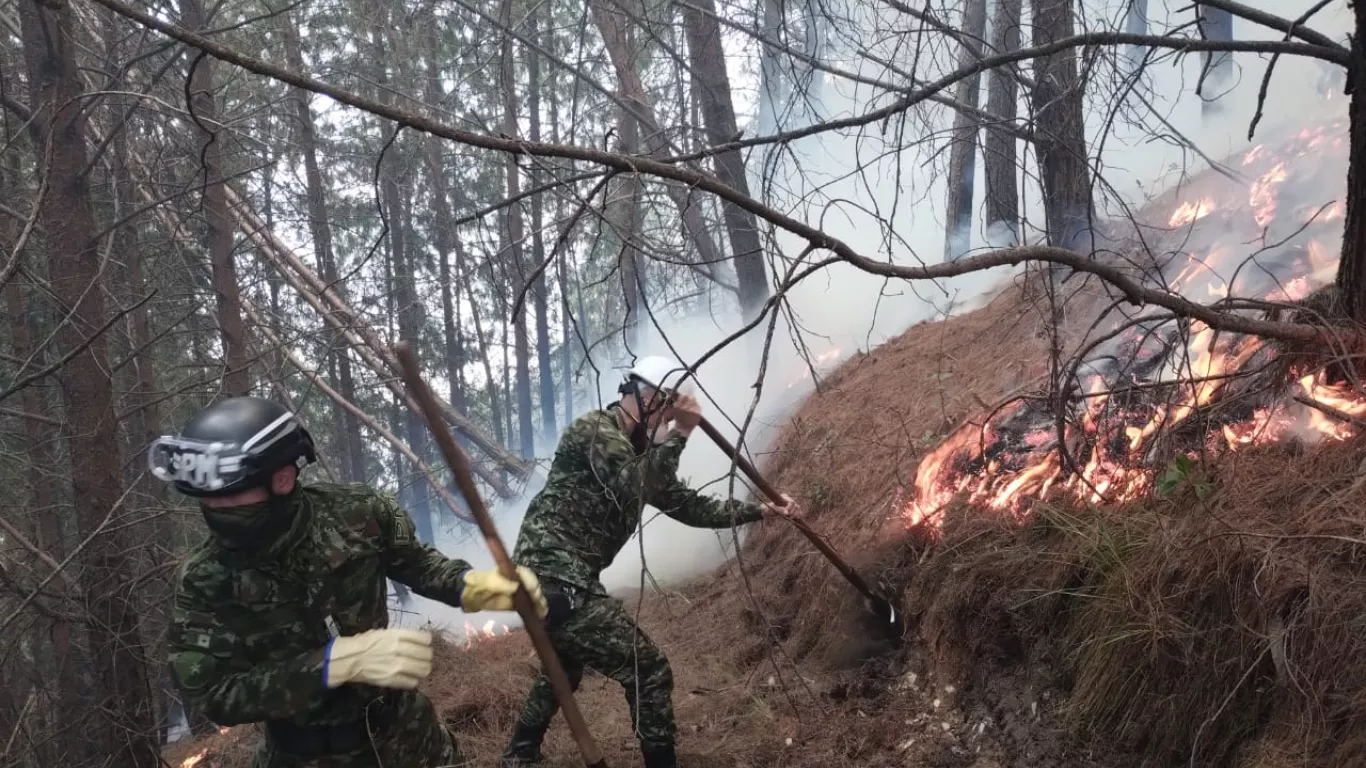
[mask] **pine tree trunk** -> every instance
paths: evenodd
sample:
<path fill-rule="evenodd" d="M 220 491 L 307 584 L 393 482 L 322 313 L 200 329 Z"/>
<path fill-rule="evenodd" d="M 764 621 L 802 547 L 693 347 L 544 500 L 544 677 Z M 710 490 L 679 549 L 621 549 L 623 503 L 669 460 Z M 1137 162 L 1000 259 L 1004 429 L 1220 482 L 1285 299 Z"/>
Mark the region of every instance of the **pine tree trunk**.
<path fill-rule="evenodd" d="M 691 0 L 682 5 L 696 97 L 701 107 L 709 143 L 719 145 L 735 140 L 739 134 L 714 0 Z M 732 248 L 732 256 L 737 278 L 742 314 L 746 320 L 753 318 L 770 296 L 759 229 L 755 215 L 733 204 L 723 203 L 723 210 Z M 716 155 L 714 159 L 716 175 L 722 182 L 746 196 L 750 195 L 743 156 L 736 149 Z"/>
<path fill-rule="evenodd" d="M 407 218 L 397 178 L 403 172 L 394 166 L 400 163 L 400 153 L 397 144 L 389 149 L 388 171 L 381 171 L 382 179 L 381 185 L 389 227 L 394 307 L 398 328 L 397 338 L 418 344 L 420 328 L 417 315 L 419 311 L 415 289 L 413 254 L 410 247 Z M 405 496 L 406 504 L 417 528 L 418 534 L 424 542 L 432 543 L 433 526 L 429 494 L 425 483 L 418 482 L 396 465 L 402 479 L 400 486 L 406 490 Z M 430 453 L 426 428 L 419 414 L 400 405 L 396 409 L 401 415 L 400 420 L 404 425 L 405 440 L 417 456 L 425 458 Z M 395 456 L 395 461 L 401 463 L 401 457 Z"/>
<path fill-rule="evenodd" d="M 345 297 L 345 290 L 340 280 L 334 250 L 324 182 L 318 157 L 318 139 L 309 101 L 311 95 L 301 89 L 290 89 L 296 115 L 295 134 L 304 163 L 310 232 L 322 279 Z M 342 450 L 340 473 L 348 482 L 363 482 L 366 477 L 364 451 L 359 420 L 346 409 L 334 404 L 333 413 L 335 434 Z M 341 396 L 350 402 L 355 402 L 355 385 L 349 346 L 341 335 L 335 332 L 330 335 L 329 369 L 335 367 L 337 387 Z M 291 17 L 284 15 L 282 19 L 285 54 L 290 67 L 296 71 L 305 71 L 298 32 Z"/>
<path fill-rule="evenodd" d="M 23 3 L 19 5 L 30 95 L 37 130 L 36 155 L 47 160 L 48 191 L 39 204 L 38 215 L 50 257 L 49 286 L 53 298 L 72 315 L 56 332 L 57 353 L 72 356 L 55 375 L 65 408 L 64 438 L 68 447 L 77 532 L 90 541 L 80 555 L 77 579 L 87 599 L 89 654 L 94 672 L 94 688 L 103 722 L 95 722 L 82 735 L 97 747 L 103 765 L 112 768 L 148 768 L 159 765 L 156 719 L 144 659 L 137 608 L 128 598 L 133 591 L 126 538 L 119 530 L 107 530 L 108 521 L 120 516 L 122 489 L 116 415 L 108 355 L 103 339 L 89 340 L 106 321 L 94 216 L 86 171 L 86 124 L 74 36 L 75 18 L 69 4 L 55 0 L 44 3 Z"/>
<path fill-rule="evenodd" d="M 1035 85 L 1032 98 L 1035 115 L 1035 143 L 1040 173 L 1048 239 L 1052 245 L 1088 253 L 1092 250 L 1089 236 L 1092 202 L 1083 113 L 1083 88 L 1078 75 L 1075 50 L 1070 48 L 1035 60 L 1034 67 Z M 1074 34 L 1073 0 L 1032 0 L 1033 46 L 1043 46 Z"/>
<path fill-rule="evenodd" d="M 667 134 L 658 121 L 638 70 L 627 22 L 631 16 L 613 0 L 590 0 L 590 11 L 603 39 L 617 79 L 617 95 L 629 108 L 627 114 L 637 126 L 631 129 L 635 138 L 629 142 L 631 149 L 625 149 L 628 143 L 625 139 L 620 140 L 621 151 L 635 153 L 640 151 L 642 128 L 645 150 L 651 157 L 662 157 L 671 154 L 666 138 Z M 679 214 L 689 238 L 697 252 L 698 267 L 705 272 L 710 272 L 723 261 L 710 227 L 703 215 L 703 210 L 688 188 L 677 184 L 663 182 L 664 187 Z M 623 182 L 621 198 L 635 199 L 639 195 L 630 191 L 639 187 L 638 181 Z M 644 264 L 638 264 L 637 270 L 643 274 Z M 618 116 L 618 125 L 624 119 Z"/>
<path fill-rule="evenodd" d="M 972 214 L 979 126 L 977 118 L 964 111 L 956 111 L 951 137 L 946 214 L 945 262 L 955 260 L 970 250 Z M 984 38 L 986 22 L 986 0 L 966 0 L 961 31 L 969 40 L 980 41 Z M 977 109 L 980 99 L 980 74 L 960 80 L 955 89 L 955 102 Z M 968 45 L 960 45 L 959 68 L 971 66 L 980 54 Z"/>
<path fill-rule="evenodd" d="M 1233 69 L 1232 53 L 1224 51 L 1205 51 L 1202 56 L 1203 72 L 1199 91 L 1202 97 L 1202 115 L 1211 116 L 1221 111 L 1222 97 L 1231 84 Z M 1233 16 L 1228 11 L 1197 3 L 1196 11 L 1199 16 L 1199 28 L 1206 39 L 1214 41 L 1233 41 Z"/>
<path fill-rule="evenodd" d="M 537 273 L 532 286 L 533 309 L 535 314 L 540 406 L 542 423 L 541 432 L 547 444 L 554 444 L 557 435 L 554 381 L 549 328 L 547 270 L 541 269 Z M 528 18 L 531 46 L 527 50 L 529 130 L 531 142 L 541 142 L 541 88 L 540 57 L 535 47 L 540 45 L 539 8 L 532 8 Z M 544 225 L 544 195 L 536 194 L 531 201 L 533 262 L 536 266 L 544 262 L 546 255 L 543 231 Z M 531 173 L 527 182 L 534 187 L 539 185 L 539 174 Z"/>
<path fill-rule="evenodd" d="M 1350 130 L 1350 151 L 1347 175 L 1347 193 L 1342 250 L 1336 281 L 1346 316 L 1360 324 L 1366 325 L 1366 0 L 1355 0 L 1353 7 L 1355 22 L 1351 65 L 1348 76 Z"/>
<path fill-rule="evenodd" d="M 987 125 L 984 147 L 985 205 L 985 237 L 991 247 L 1002 248 L 1019 244 L 1019 206 L 1017 152 L 1017 138 L 1002 126 Z M 991 52 L 998 54 L 1018 50 L 1021 41 L 1020 22 L 1023 0 L 997 0 L 992 26 Z M 1006 121 L 1014 121 L 1018 111 L 1018 84 L 1009 67 L 996 67 L 988 73 L 988 112 Z"/>
<path fill-rule="evenodd" d="M 1126 33 L 1139 35 L 1148 34 L 1148 0 L 1129 0 L 1129 5 L 1126 12 L 1125 29 Z M 1128 61 L 1129 73 L 1133 73 L 1142 60 L 1147 50 L 1146 46 L 1131 45 L 1126 47 L 1125 53 Z"/>
<path fill-rule="evenodd" d="M 19 393 L 21 410 L 33 417 L 21 418 L 28 491 L 24 512 L 34 523 L 27 529 L 42 550 L 59 561 L 65 554 L 51 471 L 59 460 L 52 423 L 38 421 L 50 418 L 47 402 L 38 386 L 28 386 Z M 65 724 L 79 728 L 89 713 L 89 705 L 82 700 L 85 689 L 79 677 L 71 623 L 55 618 L 45 622 L 45 634 L 35 629 L 36 658 L 50 658 L 51 665 L 41 664 L 24 676 L 38 679 L 48 677 L 49 688 L 54 690 L 56 711 L 79 721 Z M 47 364 L 43 350 L 35 348 L 34 339 L 43 337 L 25 285 L 16 274 L 4 287 L 4 305 L 8 313 L 10 333 L 9 353 L 17 360 L 30 360 L 35 368 Z M 41 745 L 35 757 L 49 764 L 63 762 L 77 765 L 90 758 L 86 751 L 90 745 L 85 740 L 72 740 L 64 744 L 53 742 Z M 0 175 L 0 187 L 11 190 L 21 190 L 17 151 L 6 155 Z M 7 254 L 17 245 L 20 222 L 6 217 L 0 223 L 0 245 Z M 12 687 L 16 719 L 25 704 L 20 678 L 17 674 L 12 685 L 0 683 L 0 687 Z M 0 733 L 0 738 L 7 738 L 19 724 L 17 720 Z M 27 717 L 30 722 L 40 720 L 31 711 Z"/>
<path fill-rule="evenodd" d="M 463 272 L 459 264 L 452 265 L 452 251 L 460 248 L 458 239 L 451 230 L 452 213 L 447 196 L 444 166 L 441 153 L 442 140 L 436 137 L 426 137 L 426 155 L 432 193 L 432 204 L 435 217 L 434 227 L 439 255 L 439 270 L 443 325 L 444 355 L 452 408 L 468 415 L 468 410 L 462 372 L 464 364 L 461 335 L 457 320 L 457 288 Z M 431 89 L 438 81 L 434 73 L 429 79 L 428 101 L 433 104 L 435 94 Z M 457 261 L 464 261 L 458 252 Z"/>
<path fill-rule="evenodd" d="M 201 147 L 202 166 L 200 178 L 205 184 L 202 197 L 207 225 L 212 284 L 216 300 L 217 318 L 224 350 L 223 392 L 228 396 L 246 395 L 250 390 L 246 337 L 242 317 L 239 285 L 233 260 L 234 225 L 228 215 L 223 170 L 223 147 L 229 136 L 228 131 L 219 130 L 217 104 L 214 98 L 213 57 L 191 55 L 193 66 L 190 85 L 192 112 L 205 135 Z M 199 31 L 206 25 L 200 0 L 179 0 L 183 26 L 190 31 Z"/>
<path fill-rule="evenodd" d="M 421 318 L 422 312 L 416 290 L 417 247 L 411 231 L 409 196 L 412 189 L 399 181 L 408 179 L 406 142 L 400 137 L 389 143 L 379 171 L 381 198 L 388 230 L 392 292 L 390 308 L 390 323 L 397 322 L 396 340 L 406 340 L 420 347 Z M 386 3 L 377 8 L 380 15 L 377 26 L 372 30 L 376 72 L 377 98 L 386 105 L 392 101 L 389 86 L 391 81 L 390 66 L 399 67 L 403 59 L 401 34 L 390 21 L 394 18 L 394 7 Z M 416 478 L 417 467 L 412 474 L 404 471 L 405 459 L 395 450 L 391 455 L 399 481 L 400 495 L 414 522 L 419 539 L 429 544 L 435 543 L 430 488 Z M 402 423 L 405 440 L 413 452 L 425 461 L 431 452 L 427 430 L 419 413 L 395 402 L 395 423 Z"/>
<path fill-rule="evenodd" d="M 522 459 L 534 458 L 535 446 L 530 375 L 530 344 L 528 336 L 526 305 L 523 301 L 510 321 L 513 326 L 518 426 Z M 524 289 L 527 271 L 522 250 L 525 235 L 520 193 L 520 171 L 515 153 L 507 153 L 505 164 L 505 180 L 508 199 L 515 200 L 507 208 L 507 246 L 501 257 L 512 280 L 513 291 L 520 291 Z M 512 34 L 503 34 L 501 44 L 500 78 L 503 101 L 503 133 L 510 137 L 519 137 L 517 86 Z M 512 29 L 512 0 L 502 0 L 500 21 L 505 29 Z M 505 303 L 511 309 L 513 301 Z"/>

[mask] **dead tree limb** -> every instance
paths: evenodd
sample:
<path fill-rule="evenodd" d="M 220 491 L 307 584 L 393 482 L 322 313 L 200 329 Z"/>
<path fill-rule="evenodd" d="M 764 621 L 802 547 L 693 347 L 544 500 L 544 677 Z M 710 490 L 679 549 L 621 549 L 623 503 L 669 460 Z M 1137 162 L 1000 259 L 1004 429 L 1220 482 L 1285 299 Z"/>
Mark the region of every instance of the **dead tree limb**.
<path fill-rule="evenodd" d="M 291 274 L 298 279 L 292 282 L 296 289 L 335 329 L 344 333 L 378 376 L 387 378 L 398 375 L 397 363 L 377 335 L 340 296 L 334 288 L 328 285 L 285 244 L 279 240 L 250 207 L 248 203 L 236 190 L 228 186 L 229 207 L 241 231 L 254 242 L 270 264 L 288 280 Z M 531 475 L 531 465 L 507 451 L 486 435 L 471 421 L 446 401 L 439 401 L 447 420 L 496 464 L 521 480 Z M 319 303 L 310 300 L 309 295 L 315 296 Z"/>
<path fill-rule="evenodd" d="M 432 467 L 418 458 L 409 446 L 362 409 L 342 396 L 338 391 L 329 386 L 317 372 L 311 369 L 294 348 L 285 343 L 265 321 L 259 310 L 249 298 L 244 297 L 242 305 L 260 333 L 267 341 L 280 351 L 284 360 L 335 403 L 357 418 L 361 424 L 388 442 L 421 472 L 432 488 L 457 517 L 472 522 L 474 521 L 461 507 L 445 485 L 440 481 Z"/>

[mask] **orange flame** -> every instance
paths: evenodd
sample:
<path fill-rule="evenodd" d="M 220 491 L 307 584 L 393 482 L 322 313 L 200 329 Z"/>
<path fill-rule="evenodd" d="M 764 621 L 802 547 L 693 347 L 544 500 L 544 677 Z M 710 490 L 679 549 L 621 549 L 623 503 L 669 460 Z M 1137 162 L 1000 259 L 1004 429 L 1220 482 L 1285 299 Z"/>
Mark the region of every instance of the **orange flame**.
<path fill-rule="evenodd" d="M 207 754 L 207 747 L 181 761 L 180 768 L 193 768 L 205 758 Z"/>
<path fill-rule="evenodd" d="M 1097 358 L 1108 373 L 1087 376 L 1084 395 L 1071 397 L 1062 420 L 1050 411 L 1019 403 L 955 430 L 919 462 L 911 492 L 898 488 L 892 499 L 893 512 L 904 524 L 937 530 L 944 506 L 956 498 L 1018 517 L 1026 514 L 1031 503 L 1061 495 L 1089 503 L 1117 503 L 1147 492 L 1155 485 L 1160 458 L 1182 450 L 1160 436 L 1173 435 L 1214 451 L 1235 451 L 1293 436 L 1301 440 L 1342 440 L 1357 433 L 1357 418 L 1366 424 L 1366 394 L 1350 386 L 1329 383 L 1324 373 L 1302 371 L 1292 391 L 1251 401 L 1242 397 L 1248 387 L 1231 387 L 1252 364 L 1277 353 L 1258 338 L 1215 330 L 1198 321 L 1187 321 L 1178 328 L 1165 320 L 1132 327 Z M 1181 227 L 1190 251 L 1162 266 L 1167 285 L 1194 301 L 1254 298 L 1270 301 L 1299 301 L 1333 280 L 1337 265 L 1336 245 L 1326 238 L 1339 236 L 1345 206 L 1337 201 L 1325 208 L 1307 198 L 1332 194 L 1322 190 L 1325 174 L 1340 171 L 1345 157 L 1344 120 L 1299 130 L 1285 145 L 1257 145 L 1243 155 L 1242 164 L 1253 179 L 1244 192 L 1222 199 L 1203 194 L 1215 186 L 1195 180 L 1193 198 L 1178 203 L 1166 219 L 1170 227 Z M 1295 224 L 1298 238 L 1257 250 L 1265 231 L 1279 217 Z"/>
<path fill-rule="evenodd" d="M 1252 184 L 1249 199 L 1249 203 L 1253 209 L 1253 215 L 1259 227 L 1265 227 L 1275 218 L 1276 210 L 1275 188 L 1287 179 L 1285 163 L 1281 162 L 1261 176 Z"/>
<path fill-rule="evenodd" d="M 785 386 L 790 389 L 802 381 L 810 378 L 813 367 L 818 372 L 822 371 L 839 358 L 841 350 L 837 347 L 831 347 L 811 357 L 809 366 L 803 366 L 799 371 Z"/>
<path fill-rule="evenodd" d="M 1182 202 L 1172 214 L 1168 223 L 1171 228 L 1189 224 L 1208 215 L 1216 208 L 1213 199 L 1205 198 L 1193 203 L 1189 202 Z"/>
<path fill-rule="evenodd" d="M 476 628 L 467 620 L 464 625 L 465 640 L 463 644 L 464 648 L 468 649 L 479 643 L 484 642 L 509 633 L 511 629 L 505 624 L 497 624 L 492 620 L 487 620 L 481 628 Z"/>

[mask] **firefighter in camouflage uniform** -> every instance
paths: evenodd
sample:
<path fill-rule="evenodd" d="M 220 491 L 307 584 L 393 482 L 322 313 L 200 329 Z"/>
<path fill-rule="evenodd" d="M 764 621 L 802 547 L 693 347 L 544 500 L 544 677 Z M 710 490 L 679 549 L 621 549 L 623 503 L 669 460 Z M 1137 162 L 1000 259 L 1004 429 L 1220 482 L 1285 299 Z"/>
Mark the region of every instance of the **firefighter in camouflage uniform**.
<path fill-rule="evenodd" d="M 721 529 L 756 521 L 768 515 L 796 516 L 796 507 L 788 496 L 783 506 L 717 500 L 698 493 L 677 477 L 680 455 L 701 417 L 700 405 L 687 391 L 683 368 L 662 357 L 641 358 L 620 387 L 621 400 L 575 420 L 560 438 L 544 488 L 532 499 L 522 524 L 512 559 L 536 572 L 549 606 L 547 630 L 575 689 L 588 667 L 622 684 L 647 768 L 674 768 L 676 727 L 672 704 L 673 675 L 665 655 L 634 623 L 621 601 L 608 596 L 599 578 L 641 523 L 643 505 L 650 504 L 676 520 L 693 527 Z M 559 706 L 544 670 L 535 681 L 501 762 L 504 767 L 531 765 L 540 762 L 542 741 Z"/>
<path fill-rule="evenodd" d="M 414 688 L 432 669 L 431 635 L 423 631 L 387 628 L 386 578 L 406 585 L 419 594 L 469 611 L 510 610 L 517 582 L 446 557 L 417 539 L 411 518 L 393 499 L 362 485 L 298 484 L 298 473 L 316 458 L 312 437 L 288 410 L 268 400 L 234 396 L 203 409 L 174 437 L 161 437 L 148 452 L 152 474 L 198 500 L 211 536 L 189 555 L 183 567 L 169 634 L 171 674 L 187 699 L 221 726 L 263 722 L 265 738 L 253 761 L 254 768 L 428 768 L 465 765 L 456 742 L 437 717 L 431 702 Z M 544 615 L 545 601 L 533 572 L 522 568 L 519 579 Z"/>

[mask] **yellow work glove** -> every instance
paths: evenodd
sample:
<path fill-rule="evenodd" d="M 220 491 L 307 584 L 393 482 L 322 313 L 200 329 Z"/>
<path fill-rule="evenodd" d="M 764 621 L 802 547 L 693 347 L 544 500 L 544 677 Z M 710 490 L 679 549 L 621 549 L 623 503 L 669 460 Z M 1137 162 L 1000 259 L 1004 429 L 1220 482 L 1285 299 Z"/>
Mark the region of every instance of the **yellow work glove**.
<path fill-rule="evenodd" d="M 512 597 L 517 588 L 517 582 L 503 577 L 497 570 L 483 571 L 471 571 L 464 573 L 464 586 L 461 596 L 461 609 L 468 613 L 490 610 L 509 611 L 515 610 Z M 547 605 L 537 577 L 531 570 L 523 566 L 518 566 L 517 570 L 521 583 L 531 597 L 540 617 L 544 618 L 547 613 Z"/>
<path fill-rule="evenodd" d="M 324 682 L 329 689 L 351 682 L 390 688 L 407 689 L 415 688 L 420 680 L 430 673 L 432 666 L 431 634 L 424 631 L 408 629 L 377 629 L 350 636 L 340 636 L 333 639 L 326 652 L 324 667 Z"/>

